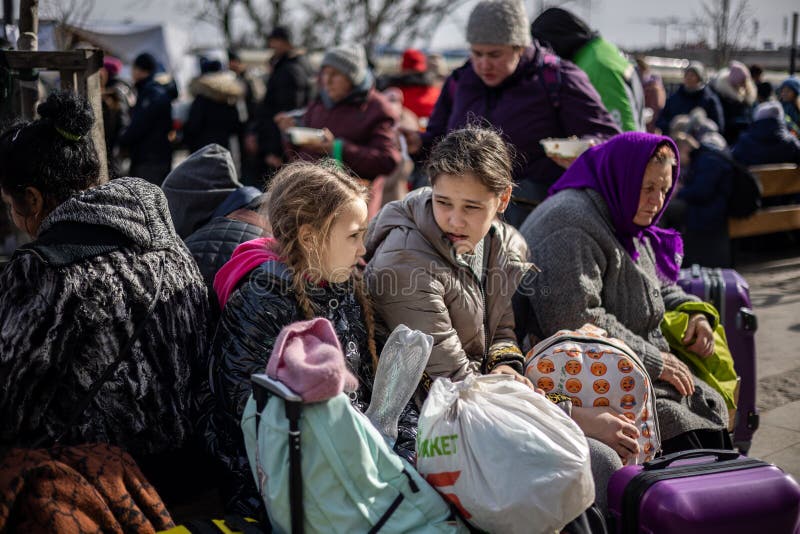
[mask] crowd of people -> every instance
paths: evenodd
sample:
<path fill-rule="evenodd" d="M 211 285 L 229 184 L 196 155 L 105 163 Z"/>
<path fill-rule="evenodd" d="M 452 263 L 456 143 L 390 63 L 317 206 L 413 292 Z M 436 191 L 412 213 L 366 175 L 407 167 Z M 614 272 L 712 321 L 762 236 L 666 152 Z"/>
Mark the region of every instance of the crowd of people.
<path fill-rule="evenodd" d="M 90 104 L 74 94 L 55 92 L 39 105 L 37 120 L 10 125 L 0 133 L 0 188 L 11 219 L 33 242 L 20 248 L 0 274 L 0 415 L 0 446 L 11 447 L 106 442 L 126 449 L 168 499 L 167 482 L 186 450 L 210 456 L 217 468 L 206 475 L 221 492 L 227 512 L 264 519 L 264 505 L 252 473 L 240 427 L 253 373 L 264 370 L 281 329 L 295 322 L 322 316 L 332 323 L 347 366 L 359 383 L 350 401 L 360 411 L 368 409 L 379 356 L 388 332 L 402 324 L 432 336 L 434 345 L 415 395 L 403 411 L 393 449 L 413 464 L 418 415 L 434 380 L 501 373 L 542 394 L 523 374 L 524 354 L 535 341 L 591 322 L 624 342 L 639 356 L 654 387 L 663 452 L 700 448 L 730 448 L 727 407 L 721 395 L 672 352 L 659 327 L 665 313 L 697 300 L 675 285 L 683 260 L 723 265 L 731 166 L 800 161 L 798 130 L 800 81 L 791 77 L 773 92 L 736 61 L 710 79 L 703 65 L 693 62 L 685 69 L 683 85 L 670 97 L 642 58 L 635 64 L 578 18 L 561 8 L 546 9 L 531 25 L 519 0 L 480 0 L 465 26 L 471 57 L 443 79 L 420 50 L 404 53 L 400 75 L 376 78 L 363 45 L 346 42 L 326 51 L 315 75 L 285 27 L 269 34 L 270 74 L 262 99 L 233 53 L 228 70 L 208 59 L 190 89 L 195 97 L 182 133 L 192 155 L 172 170 L 171 107 L 176 85 L 159 78 L 159 65 L 150 53 L 135 58 L 132 85 L 119 81 L 120 63 L 108 57 L 104 69 L 103 117 L 94 117 Z M 568 412 L 589 440 L 598 509 L 606 511 L 605 488 L 610 476 L 639 451 L 640 429 L 612 407 L 574 405 Z M 122 148 L 131 160 L 128 174 L 101 184 L 99 156 L 89 134 L 94 120 L 104 120 L 109 162 L 118 162 Z M 691 312 L 685 348 L 704 359 L 716 350 L 709 316 Z M 585 140 L 589 148 L 577 157 L 545 152 L 540 140 L 572 136 Z M 399 168 L 407 192 L 424 175 L 426 184 L 383 206 L 374 204 Z M 232 138 L 243 148 L 238 165 L 230 154 Z"/>

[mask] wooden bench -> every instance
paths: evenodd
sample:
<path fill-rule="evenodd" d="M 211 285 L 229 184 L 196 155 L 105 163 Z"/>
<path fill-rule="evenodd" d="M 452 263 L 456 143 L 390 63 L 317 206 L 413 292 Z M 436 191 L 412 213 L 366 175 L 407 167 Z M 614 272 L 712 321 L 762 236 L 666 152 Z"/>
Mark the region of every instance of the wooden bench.
<path fill-rule="evenodd" d="M 729 218 L 729 235 L 732 239 L 800 229 L 800 204 L 788 204 L 779 206 L 762 208 L 749 217 L 742 219 Z M 763 198 L 769 198 L 783 195 L 800 194 L 800 167 L 793 164 L 756 165 L 749 168 L 760 181 L 763 189 Z"/>

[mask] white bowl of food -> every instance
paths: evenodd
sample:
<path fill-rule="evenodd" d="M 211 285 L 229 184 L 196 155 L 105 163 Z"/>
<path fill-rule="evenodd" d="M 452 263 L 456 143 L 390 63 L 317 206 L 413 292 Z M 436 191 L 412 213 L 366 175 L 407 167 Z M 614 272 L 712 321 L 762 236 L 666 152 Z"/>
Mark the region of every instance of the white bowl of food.
<path fill-rule="evenodd" d="M 323 141 L 325 138 L 324 131 L 320 129 L 301 127 L 290 127 L 286 131 L 292 144 L 297 145 L 301 145 Z"/>
<path fill-rule="evenodd" d="M 556 156 L 569 159 L 576 158 L 589 148 L 592 144 L 588 141 L 579 139 L 576 137 L 568 138 L 549 138 L 541 140 L 540 142 L 548 156 Z"/>

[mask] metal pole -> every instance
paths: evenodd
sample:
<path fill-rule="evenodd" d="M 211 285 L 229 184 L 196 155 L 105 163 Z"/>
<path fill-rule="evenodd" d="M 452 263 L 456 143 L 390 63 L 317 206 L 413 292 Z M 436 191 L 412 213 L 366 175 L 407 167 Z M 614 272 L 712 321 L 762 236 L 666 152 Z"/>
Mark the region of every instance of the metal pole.
<path fill-rule="evenodd" d="M 38 51 L 38 0 L 21 0 L 20 5 L 19 38 L 16 47 L 21 51 Z M 22 118 L 31 120 L 35 114 L 35 108 L 38 97 L 38 76 L 33 69 L 22 71 L 18 75 L 22 104 Z"/>
<path fill-rule="evenodd" d="M 790 51 L 790 58 L 789 75 L 793 76 L 796 71 L 796 65 L 798 42 L 798 12 L 794 12 L 792 16 L 792 41 Z"/>

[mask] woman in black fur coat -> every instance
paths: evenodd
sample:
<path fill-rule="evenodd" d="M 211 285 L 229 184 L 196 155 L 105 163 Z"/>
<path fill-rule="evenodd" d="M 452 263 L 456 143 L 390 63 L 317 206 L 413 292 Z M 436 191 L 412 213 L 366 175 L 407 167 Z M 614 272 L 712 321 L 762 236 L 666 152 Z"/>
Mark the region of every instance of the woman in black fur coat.
<path fill-rule="evenodd" d="M 16 226 L 30 235 L 35 241 L 18 249 L 0 276 L 0 446 L 30 446 L 49 443 L 63 433 L 61 443 L 106 442 L 123 447 L 138 459 L 181 448 L 190 434 L 188 399 L 191 358 L 205 351 L 207 302 L 205 285 L 191 256 L 175 233 L 161 189 L 137 178 L 123 178 L 99 185 L 99 160 L 89 133 L 94 119 L 90 105 L 82 98 L 69 93 L 55 93 L 38 107 L 39 120 L 12 126 L 0 134 L 0 183 L 4 203 Z M 162 284 L 152 314 L 132 350 L 71 425 L 70 418 L 95 383 L 121 352 L 156 296 L 158 283 Z"/>

